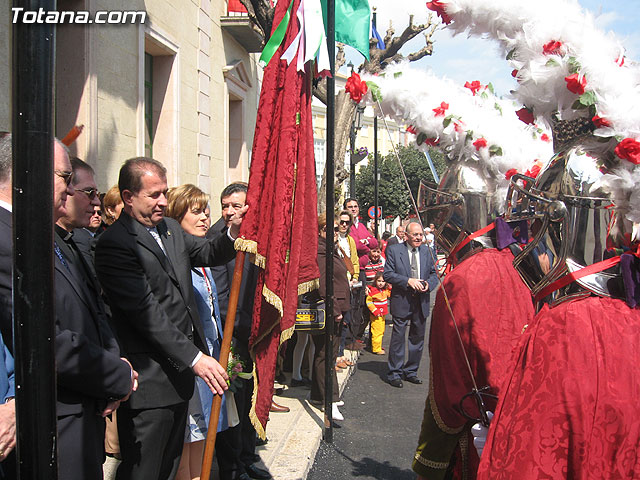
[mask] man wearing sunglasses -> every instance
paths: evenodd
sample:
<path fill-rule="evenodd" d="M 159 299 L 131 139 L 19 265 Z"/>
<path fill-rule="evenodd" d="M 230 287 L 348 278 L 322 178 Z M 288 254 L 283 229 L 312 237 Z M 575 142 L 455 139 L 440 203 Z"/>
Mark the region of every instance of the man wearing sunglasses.
<path fill-rule="evenodd" d="M 55 244 L 56 359 L 57 371 L 58 475 L 58 479 L 101 478 L 104 459 L 104 417 L 112 413 L 123 399 L 127 398 L 135 387 L 137 374 L 126 360 L 122 359 L 114 336 L 109 326 L 106 312 L 93 266 L 82 254 L 75 243 L 73 231 L 87 226 L 96 206 L 100 205 L 92 167 L 76 157 L 70 160 L 62 146 L 56 143 L 55 158 L 56 178 L 54 184 L 55 196 L 62 192 L 63 186 L 67 195 L 62 208 L 56 210 Z"/>

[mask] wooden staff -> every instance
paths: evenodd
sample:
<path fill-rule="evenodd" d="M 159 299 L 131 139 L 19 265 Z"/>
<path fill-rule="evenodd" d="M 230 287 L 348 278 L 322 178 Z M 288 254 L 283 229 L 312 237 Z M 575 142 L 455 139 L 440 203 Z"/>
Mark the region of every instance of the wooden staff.
<path fill-rule="evenodd" d="M 231 347 L 231 343 L 240 291 L 243 274 L 243 269 L 246 255 L 244 251 L 237 252 L 232 284 L 231 288 L 220 353 L 218 361 L 226 370 L 228 363 L 228 359 Z M 201 479 L 209 479 L 215 450 L 215 444 L 222 399 L 222 395 L 214 395 L 208 429 L 205 444 L 205 448 L 203 457 Z"/>

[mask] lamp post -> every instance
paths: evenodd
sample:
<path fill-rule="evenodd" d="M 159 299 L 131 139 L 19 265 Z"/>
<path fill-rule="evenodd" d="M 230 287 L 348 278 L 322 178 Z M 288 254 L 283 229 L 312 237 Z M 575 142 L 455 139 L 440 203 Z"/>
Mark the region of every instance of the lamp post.
<path fill-rule="evenodd" d="M 364 111 L 364 107 L 358 105 L 350 128 L 350 197 L 355 198 L 356 194 L 355 189 L 355 170 L 356 164 L 364 158 L 364 157 L 355 154 L 355 142 L 358 130 L 362 127 L 362 119 Z"/>

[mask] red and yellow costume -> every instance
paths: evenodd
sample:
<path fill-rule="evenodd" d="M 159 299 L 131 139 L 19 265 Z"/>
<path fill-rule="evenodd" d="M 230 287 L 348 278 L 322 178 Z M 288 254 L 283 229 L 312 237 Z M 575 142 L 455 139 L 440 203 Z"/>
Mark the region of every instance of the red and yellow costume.
<path fill-rule="evenodd" d="M 377 353 L 382 351 L 382 343 L 385 327 L 385 316 L 389 313 L 388 300 L 391 294 L 391 286 L 386 286 L 383 290 L 374 285 L 367 287 L 367 291 L 366 304 L 370 311 L 371 338 L 372 352 Z"/>

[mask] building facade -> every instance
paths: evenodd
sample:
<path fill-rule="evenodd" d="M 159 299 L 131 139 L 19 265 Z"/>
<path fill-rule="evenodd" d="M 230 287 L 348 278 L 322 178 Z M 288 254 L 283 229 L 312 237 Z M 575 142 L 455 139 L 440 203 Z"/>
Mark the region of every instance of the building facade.
<path fill-rule="evenodd" d="M 83 132 L 71 147 L 72 154 L 84 159 L 95 168 L 99 189 L 104 191 L 117 182 L 117 174 L 123 161 L 134 156 L 152 156 L 167 166 L 169 186 L 192 182 L 213 196 L 214 201 L 223 187 L 232 181 L 247 180 L 262 70 L 256 63 L 260 44 L 251 30 L 246 15 L 229 11 L 227 0 L 187 0 L 180 2 L 165 0 L 57 0 L 58 11 L 87 11 L 92 17 L 99 11 L 145 11 L 145 22 L 117 24 L 58 24 L 56 33 L 55 133 L 60 139 L 75 125 L 84 125 Z M 11 14 L 0 15 L 0 129 L 11 130 Z M 2 11 L 11 12 L 11 1 L 0 0 Z"/>

